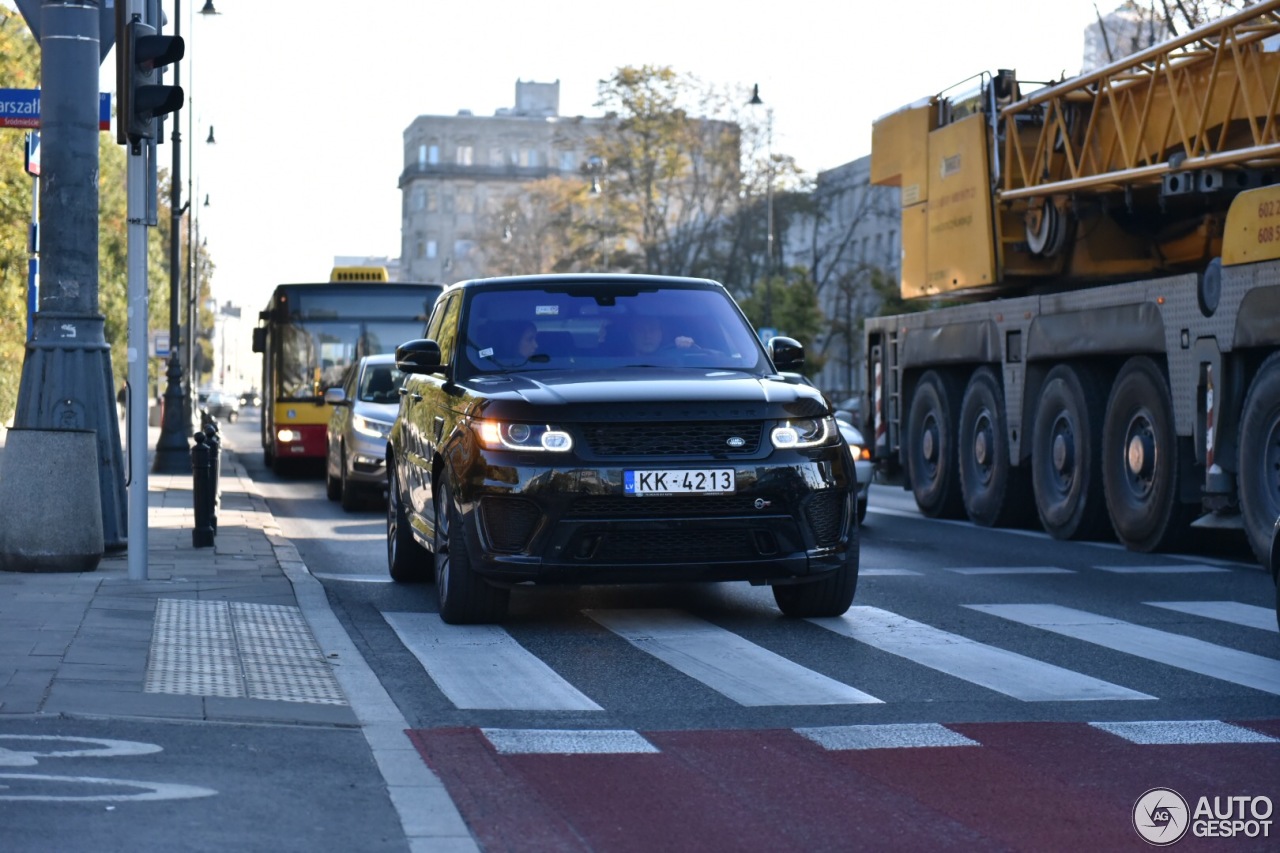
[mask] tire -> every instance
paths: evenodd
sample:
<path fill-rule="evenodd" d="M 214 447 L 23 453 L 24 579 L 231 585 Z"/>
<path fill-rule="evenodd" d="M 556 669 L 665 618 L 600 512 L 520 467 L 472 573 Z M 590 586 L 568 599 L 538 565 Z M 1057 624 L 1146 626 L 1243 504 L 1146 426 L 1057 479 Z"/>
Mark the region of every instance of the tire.
<path fill-rule="evenodd" d="M 772 585 L 772 591 L 778 608 L 785 616 L 796 618 L 834 617 L 843 615 L 850 607 L 855 595 L 859 572 L 859 548 L 858 529 L 855 525 L 850 535 L 850 541 L 845 563 L 838 569 L 819 580 L 793 584 Z"/>
<path fill-rule="evenodd" d="M 238 412 L 233 410 L 228 412 L 227 419 L 229 423 L 235 423 L 239 418 Z"/>
<path fill-rule="evenodd" d="M 339 467 L 339 483 L 342 510 L 349 512 L 361 509 L 360 493 L 347 482 L 347 466 L 345 454 L 345 449 L 340 452 Z"/>
<path fill-rule="evenodd" d="M 1280 512 L 1280 352 L 1266 359 L 1251 383 L 1245 400 L 1238 439 L 1240 455 L 1238 480 L 1239 502 L 1246 535 L 1260 563 L 1268 565 L 1273 529 Z"/>
<path fill-rule="evenodd" d="M 968 384 L 960 409 L 958 451 L 959 478 L 965 511 L 971 521 L 985 527 L 1006 526 L 1027 520 L 1030 492 L 1027 471 L 1011 466 L 1006 413 L 1001 382 L 993 368 L 983 367 L 975 371 Z"/>
<path fill-rule="evenodd" d="M 958 433 L 955 402 L 958 397 L 954 381 L 933 370 L 924 373 L 913 392 L 908 418 L 908 445 L 906 454 L 907 470 L 916 502 L 922 513 L 932 518 L 961 518 L 965 509 L 960 487 L 957 459 L 957 441 Z"/>
<path fill-rule="evenodd" d="M 1112 526 L 1119 541 L 1131 550 L 1145 552 L 1169 549 L 1188 531 L 1190 508 L 1179 502 L 1179 457 L 1170 392 L 1163 371 L 1152 359 L 1141 355 L 1126 362 L 1113 385 L 1103 423 L 1102 452 L 1102 472 L 1105 501 Z"/>
<path fill-rule="evenodd" d="M 337 501 L 343 496 L 343 485 L 341 479 L 332 475 L 329 471 L 329 457 L 326 455 L 326 496 L 329 501 Z"/>
<path fill-rule="evenodd" d="M 1040 393 L 1032 434 L 1032 477 L 1035 502 L 1042 526 L 1055 540 L 1095 538 L 1103 533 L 1107 519 L 1102 490 L 1101 465 L 1101 428 L 1103 407 L 1097 381 L 1089 369 L 1060 365 L 1050 370 Z"/>
<path fill-rule="evenodd" d="M 1278 516 L 1274 526 L 1271 540 L 1269 558 L 1270 571 L 1277 588 L 1276 599 L 1277 626 L 1280 627 L 1280 516 Z"/>
<path fill-rule="evenodd" d="M 857 502 L 857 508 L 856 510 L 858 526 L 860 528 L 864 525 L 868 507 L 868 499 L 859 499 Z"/>
<path fill-rule="evenodd" d="M 431 576 L 431 556 L 414 538 L 410 527 L 393 467 L 389 464 L 389 489 L 387 505 L 387 555 L 390 578 L 397 583 L 413 583 L 428 580 Z"/>
<path fill-rule="evenodd" d="M 441 620 L 448 624 L 479 624 L 500 622 L 507 614 L 510 590 L 493 586 L 473 571 L 461 514 L 454 505 L 449 491 L 445 488 L 439 496 L 436 508 L 435 545 L 435 574 L 438 609 Z"/>

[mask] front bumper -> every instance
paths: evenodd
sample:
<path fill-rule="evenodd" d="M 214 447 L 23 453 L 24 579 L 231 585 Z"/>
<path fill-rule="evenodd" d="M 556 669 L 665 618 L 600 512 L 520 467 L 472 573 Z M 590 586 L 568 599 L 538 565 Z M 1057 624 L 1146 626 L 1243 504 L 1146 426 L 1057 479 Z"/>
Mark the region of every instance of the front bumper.
<path fill-rule="evenodd" d="M 503 463 L 509 454 L 495 454 L 453 493 L 459 496 L 474 570 L 499 582 L 651 582 L 745 580 L 760 583 L 812 578 L 839 568 L 848 560 L 856 494 L 853 469 L 846 456 L 794 453 L 785 464 L 758 461 L 714 464 L 654 462 L 605 467 L 591 466 L 546 467 Z M 635 497 L 623 493 L 623 472 L 628 469 L 734 467 L 736 484 L 733 495 L 689 494 Z"/>

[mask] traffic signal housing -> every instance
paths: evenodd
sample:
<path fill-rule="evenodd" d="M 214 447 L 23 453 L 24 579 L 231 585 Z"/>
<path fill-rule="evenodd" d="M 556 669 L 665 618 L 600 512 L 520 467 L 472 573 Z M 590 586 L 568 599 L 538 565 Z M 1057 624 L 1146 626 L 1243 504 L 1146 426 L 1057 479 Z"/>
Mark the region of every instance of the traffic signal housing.
<path fill-rule="evenodd" d="M 184 103 L 184 92 L 180 86 L 160 84 L 160 69 L 183 58 L 184 42 L 180 36 L 158 35 L 155 27 L 145 23 L 135 16 L 126 24 L 124 36 L 119 43 L 118 81 L 117 142 L 133 145 L 156 137 L 156 118 L 180 109 Z"/>

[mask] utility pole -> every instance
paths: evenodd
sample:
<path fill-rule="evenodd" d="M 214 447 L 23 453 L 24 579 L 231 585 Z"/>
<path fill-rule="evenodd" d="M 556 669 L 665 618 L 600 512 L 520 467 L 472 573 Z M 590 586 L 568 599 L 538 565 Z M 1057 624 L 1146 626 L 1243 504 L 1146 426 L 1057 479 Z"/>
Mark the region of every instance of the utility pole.
<path fill-rule="evenodd" d="M 100 0 L 44 0 L 40 6 L 42 178 L 40 183 L 41 285 L 32 334 L 26 348 L 15 415 L 16 428 L 43 430 L 95 430 L 104 550 L 119 551 L 127 547 L 125 485 L 110 350 L 105 338 L 105 318 L 98 312 L 98 170 L 100 27 Z M 32 490 L 58 490 L 66 485 L 56 477 L 29 484 Z M 76 524 L 74 509 L 66 519 L 49 519 L 50 523 Z M 83 459 L 59 460 L 68 468 L 89 463 Z"/>

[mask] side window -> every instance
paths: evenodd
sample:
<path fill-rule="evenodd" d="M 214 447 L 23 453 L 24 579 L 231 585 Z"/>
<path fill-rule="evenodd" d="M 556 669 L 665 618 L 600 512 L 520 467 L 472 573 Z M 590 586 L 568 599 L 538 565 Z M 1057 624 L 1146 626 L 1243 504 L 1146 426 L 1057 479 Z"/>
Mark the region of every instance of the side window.
<path fill-rule="evenodd" d="M 439 344 L 441 352 L 441 363 L 449 365 L 453 364 L 457 347 L 458 333 L 458 321 L 462 299 L 461 294 L 452 294 L 448 301 L 443 305 L 442 309 L 433 313 L 432 322 L 434 324 L 439 314 L 439 326 L 435 331 L 434 339 Z"/>
<path fill-rule="evenodd" d="M 435 304 L 431 315 L 424 329 L 423 336 L 428 339 L 439 341 L 441 327 L 447 310 L 446 306 L 457 299 L 456 294 L 446 297 L 441 297 Z"/>
<path fill-rule="evenodd" d="M 345 397 L 349 401 L 355 399 L 356 377 L 358 364 L 348 368 L 342 385 Z"/>

